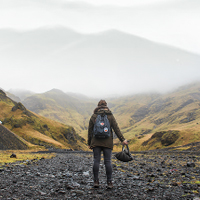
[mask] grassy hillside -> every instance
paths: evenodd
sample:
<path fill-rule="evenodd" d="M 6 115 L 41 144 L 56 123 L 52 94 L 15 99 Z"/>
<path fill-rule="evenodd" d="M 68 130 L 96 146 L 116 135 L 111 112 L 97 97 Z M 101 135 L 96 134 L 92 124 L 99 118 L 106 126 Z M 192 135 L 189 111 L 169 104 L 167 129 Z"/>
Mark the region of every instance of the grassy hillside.
<path fill-rule="evenodd" d="M 87 147 L 84 143 L 84 139 L 77 134 L 72 126 L 68 126 L 38 115 L 26 109 L 21 103 L 17 103 L 11 99 L 7 97 L 5 93 L 0 89 L 0 119 L 3 125 L 10 130 L 16 134 L 21 140 L 25 144 L 30 148 L 65 148 L 80 149 L 84 149 Z"/>
<path fill-rule="evenodd" d="M 113 107 L 111 108 L 114 112 L 120 124 L 125 137 L 131 140 L 130 146 L 132 150 L 143 150 L 159 148 L 164 148 L 168 146 L 172 146 L 183 145 L 193 142 L 200 141 L 200 84 L 196 83 L 180 88 L 175 92 L 163 95 L 140 95 L 131 97 L 124 98 L 116 100 L 113 102 Z M 175 131 L 178 131 L 179 135 L 177 139 L 171 144 L 167 145 L 161 142 L 162 135 L 159 137 L 155 137 L 155 135 L 162 131 L 166 131 L 167 133 Z M 121 105 L 119 108 L 119 103 Z M 125 101 L 125 103 L 121 102 Z"/>
<path fill-rule="evenodd" d="M 125 138 L 130 139 L 130 150 L 142 150 L 171 147 L 179 145 L 183 145 L 194 142 L 200 141 L 200 133 L 199 129 L 200 123 L 200 83 L 195 83 L 185 86 L 184 86 L 173 92 L 166 94 L 159 94 L 155 93 L 131 95 L 118 98 L 106 99 L 109 107 L 113 113 Z M 45 93 L 33 95 L 25 99 L 24 104 L 31 110 L 39 114 L 48 118 L 62 122 L 62 123 L 72 125 L 78 134 L 87 139 L 87 128 L 90 117 L 98 101 L 98 100 L 91 99 L 81 96 L 81 97 L 74 94 L 67 94 L 55 89 Z M 114 150 L 116 150 L 122 147 L 116 145 Z M 168 140 L 174 141 L 168 144 Z M 120 141 L 115 139 L 116 144 Z M 177 132 L 177 135 L 172 134 Z"/>
<path fill-rule="evenodd" d="M 36 94 L 29 97 L 24 100 L 23 103 L 27 108 L 36 113 L 43 116 L 57 121 L 66 124 L 73 126 L 78 134 L 81 134 L 81 132 L 87 130 L 89 118 L 95 106 L 94 101 L 82 96 L 81 97 L 77 96 L 74 94 L 67 94 L 59 90 L 55 89 L 52 90 L 42 94 Z"/>

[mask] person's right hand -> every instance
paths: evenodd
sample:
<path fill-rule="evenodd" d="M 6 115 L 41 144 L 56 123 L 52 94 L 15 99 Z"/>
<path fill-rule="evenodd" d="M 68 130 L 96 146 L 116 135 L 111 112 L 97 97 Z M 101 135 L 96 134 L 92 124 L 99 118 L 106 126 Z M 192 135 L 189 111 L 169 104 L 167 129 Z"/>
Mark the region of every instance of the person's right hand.
<path fill-rule="evenodd" d="M 122 143 L 122 145 L 128 145 L 128 141 L 126 140 L 125 139 Z"/>

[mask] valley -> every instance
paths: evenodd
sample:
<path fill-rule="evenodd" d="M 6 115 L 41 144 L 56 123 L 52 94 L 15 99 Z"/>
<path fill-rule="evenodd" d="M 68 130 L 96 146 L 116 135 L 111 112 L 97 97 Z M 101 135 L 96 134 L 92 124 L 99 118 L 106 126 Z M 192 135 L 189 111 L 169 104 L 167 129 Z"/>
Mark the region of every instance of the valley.
<path fill-rule="evenodd" d="M 125 138 L 129 140 L 130 150 L 137 151 L 156 149 L 185 145 L 189 143 L 200 141 L 200 134 L 199 130 L 200 122 L 200 84 L 199 82 L 183 86 L 172 92 L 162 94 L 158 93 L 145 93 L 106 99 L 108 106 L 113 113 Z M 29 110 L 48 119 L 54 120 L 54 123 L 58 122 L 59 123 L 72 126 L 77 134 L 87 140 L 87 128 L 90 117 L 99 100 L 76 94 L 68 93 L 55 89 L 53 89 L 44 93 L 36 94 L 30 93 L 26 98 L 21 101 L 24 106 Z M 115 139 L 115 143 L 114 150 L 119 151 L 121 147 L 118 139 Z M 12 94 L 17 96 L 17 93 Z"/>

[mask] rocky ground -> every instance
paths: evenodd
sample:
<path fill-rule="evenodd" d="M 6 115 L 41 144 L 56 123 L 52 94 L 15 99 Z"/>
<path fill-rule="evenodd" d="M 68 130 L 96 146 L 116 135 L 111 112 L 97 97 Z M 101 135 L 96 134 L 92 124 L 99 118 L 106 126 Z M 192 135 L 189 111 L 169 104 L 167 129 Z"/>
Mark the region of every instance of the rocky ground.
<path fill-rule="evenodd" d="M 31 199 L 70 199 L 85 200 L 92 199 L 99 200 L 114 199 L 135 200 L 139 199 L 144 200 L 167 200 L 192 199 L 196 200 L 200 199 L 200 159 L 199 155 L 195 155 L 180 153 L 157 153 L 133 154 L 134 160 L 128 163 L 118 162 L 113 155 L 112 161 L 113 165 L 113 178 L 114 188 L 110 190 L 106 189 L 106 181 L 105 170 L 102 159 L 100 170 L 100 189 L 93 189 L 92 168 L 93 157 L 91 153 L 81 153 L 67 152 L 65 153 L 58 153 L 57 156 L 51 159 L 42 159 L 38 161 L 34 160 L 27 160 L 26 162 L 4 166 L 0 169 L 0 199 Z"/>

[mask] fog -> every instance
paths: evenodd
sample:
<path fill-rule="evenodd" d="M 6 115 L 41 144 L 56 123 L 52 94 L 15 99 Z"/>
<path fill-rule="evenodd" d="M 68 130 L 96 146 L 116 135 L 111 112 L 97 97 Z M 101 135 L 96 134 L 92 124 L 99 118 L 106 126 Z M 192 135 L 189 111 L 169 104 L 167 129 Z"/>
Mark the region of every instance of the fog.
<path fill-rule="evenodd" d="M 89 96 L 100 96 L 115 95 L 152 91 L 165 92 L 199 79 L 200 73 L 199 65 L 200 61 L 200 42 L 199 38 L 200 32 L 199 22 L 200 18 L 200 2 L 196 0 L 175 0 L 171 1 L 157 0 L 130 1 L 130 0 L 117 1 L 105 0 L 97 1 L 87 0 L 83 1 L 53 0 L 46 1 L 42 0 L 20 0 L 16 1 L 12 0 L 0 0 L 0 18 L 5 20 L 0 20 L 0 60 L 1 72 L 0 87 L 6 90 L 13 88 L 19 88 L 39 92 L 44 92 L 53 88 L 57 88 L 67 92 L 83 93 Z"/>

